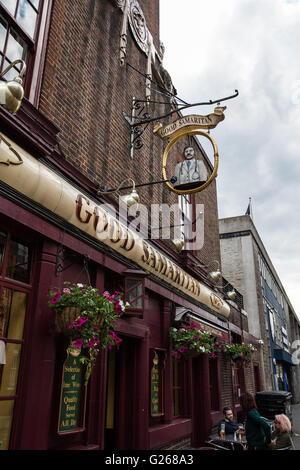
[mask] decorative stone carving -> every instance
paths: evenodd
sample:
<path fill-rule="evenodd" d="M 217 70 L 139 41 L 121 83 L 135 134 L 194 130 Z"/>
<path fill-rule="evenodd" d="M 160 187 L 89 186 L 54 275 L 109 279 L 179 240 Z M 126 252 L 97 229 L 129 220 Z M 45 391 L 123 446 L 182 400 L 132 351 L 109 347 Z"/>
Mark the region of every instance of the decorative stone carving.
<path fill-rule="evenodd" d="M 136 0 L 132 0 L 130 4 L 129 17 L 129 21 L 132 32 L 137 43 L 140 48 L 148 55 L 148 30 L 146 25 L 146 21 L 142 10 L 140 6 Z"/>
<path fill-rule="evenodd" d="M 110 0 L 113 5 L 118 8 L 123 8 L 124 5 L 126 0 Z"/>

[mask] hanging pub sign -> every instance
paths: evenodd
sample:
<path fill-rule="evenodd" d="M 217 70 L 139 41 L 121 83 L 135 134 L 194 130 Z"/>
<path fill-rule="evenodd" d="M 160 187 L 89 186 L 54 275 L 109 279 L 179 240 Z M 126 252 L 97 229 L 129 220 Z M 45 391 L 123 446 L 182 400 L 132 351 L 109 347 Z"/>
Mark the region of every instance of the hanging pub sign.
<path fill-rule="evenodd" d="M 82 363 L 80 361 L 80 349 L 77 348 L 71 343 L 67 351 L 67 357 L 63 366 L 60 403 L 58 429 L 58 433 L 70 432 L 75 431 L 81 431 L 84 427 L 85 401 L 85 392 L 82 385 L 83 367 Z"/>
<path fill-rule="evenodd" d="M 164 152 L 162 160 L 162 176 L 165 183 L 171 191 L 181 195 L 195 193 L 203 190 L 213 181 L 217 174 L 219 158 L 218 151 L 215 140 L 207 133 L 199 129 L 213 129 L 219 122 L 223 121 L 225 117 L 223 113 L 226 107 L 217 106 L 212 113 L 206 116 L 194 115 L 184 116 L 169 124 L 164 127 L 160 123 L 155 126 L 154 131 L 157 135 L 163 139 L 169 139 L 169 142 Z M 168 175 L 174 177 L 175 182 L 171 183 L 167 175 L 167 161 L 170 150 L 178 141 L 187 137 L 196 135 L 200 135 L 209 140 L 212 146 L 214 155 L 214 167 L 212 172 L 209 177 L 203 160 L 196 158 L 194 146 L 190 145 L 184 148 L 182 161 L 177 164 L 172 175 Z"/>
<path fill-rule="evenodd" d="M 173 139 L 184 127 L 185 131 L 200 129 L 205 129 L 207 130 L 215 128 L 219 122 L 223 121 L 225 117 L 223 113 L 227 106 L 222 107 L 218 106 L 214 108 L 214 112 L 209 114 L 205 116 L 199 115 L 193 115 L 183 116 L 171 123 L 163 127 L 160 123 L 156 125 L 153 132 L 163 139 Z"/>

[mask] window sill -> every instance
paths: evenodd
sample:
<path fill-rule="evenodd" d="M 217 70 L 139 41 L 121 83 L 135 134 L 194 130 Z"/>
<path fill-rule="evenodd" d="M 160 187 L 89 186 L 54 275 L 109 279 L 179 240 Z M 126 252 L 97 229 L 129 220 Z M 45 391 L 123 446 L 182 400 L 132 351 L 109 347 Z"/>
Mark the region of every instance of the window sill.
<path fill-rule="evenodd" d="M 189 418 L 175 418 L 172 422 L 168 423 L 154 425 L 149 428 L 149 441 L 150 449 L 156 448 L 170 442 L 178 440 L 192 433 L 192 420 Z"/>

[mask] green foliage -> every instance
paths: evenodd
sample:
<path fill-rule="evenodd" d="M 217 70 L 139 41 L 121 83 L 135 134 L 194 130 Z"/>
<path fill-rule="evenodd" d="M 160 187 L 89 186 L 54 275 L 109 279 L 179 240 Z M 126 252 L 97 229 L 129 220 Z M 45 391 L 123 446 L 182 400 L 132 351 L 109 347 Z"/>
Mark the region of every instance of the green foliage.
<path fill-rule="evenodd" d="M 49 298 L 48 303 L 49 307 L 59 315 L 65 307 L 74 307 L 76 306 L 80 308 L 80 315 L 67 327 L 70 331 L 75 347 L 85 349 L 88 354 L 79 360 L 87 366 L 86 373 L 86 385 L 90 376 L 93 364 L 100 350 L 106 349 L 116 345 L 118 348 L 121 340 L 116 334 L 114 330 L 114 323 L 122 314 L 129 304 L 124 305 L 120 292 L 116 292 L 111 295 L 106 290 L 101 297 L 98 290 L 89 285 L 83 284 L 72 284 L 69 282 L 64 282 L 65 287 L 61 290 L 53 288 L 49 290 Z"/>
<path fill-rule="evenodd" d="M 172 339 L 172 347 L 173 345 L 172 354 L 174 357 L 179 358 L 183 355 L 192 352 L 192 353 L 207 354 L 212 357 L 216 357 L 216 352 L 220 350 L 220 345 L 211 334 L 210 332 L 197 330 L 194 325 L 188 325 L 179 329 L 171 327 L 169 331 L 169 334 Z"/>
<path fill-rule="evenodd" d="M 230 358 L 240 366 L 248 366 L 251 360 L 251 355 L 256 350 L 252 344 L 237 343 L 233 343 L 229 344 L 227 343 L 222 346 L 222 348 L 223 352 L 229 356 L 230 356 Z"/>

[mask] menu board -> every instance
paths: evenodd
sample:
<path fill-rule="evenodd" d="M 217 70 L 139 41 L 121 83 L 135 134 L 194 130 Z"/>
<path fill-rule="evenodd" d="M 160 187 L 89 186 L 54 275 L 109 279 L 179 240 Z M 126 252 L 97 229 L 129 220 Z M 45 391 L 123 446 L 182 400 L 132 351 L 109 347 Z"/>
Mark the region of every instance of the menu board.
<path fill-rule="evenodd" d="M 75 430 L 82 427 L 83 423 L 81 421 L 81 400 L 85 398 L 82 395 L 82 364 L 80 361 L 80 355 L 73 355 L 69 353 L 63 367 L 61 396 L 58 429 L 59 432 L 63 432 Z"/>
<path fill-rule="evenodd" d="M 151 415 L 154 416 L 158 414 L 160 410 L 159 409 L 159 365 L 158 356 L 156 352 L 153 361 L 153 366 L 151 372 Z"/>

